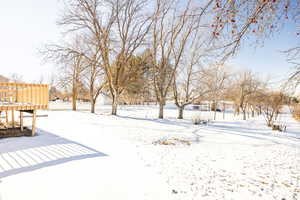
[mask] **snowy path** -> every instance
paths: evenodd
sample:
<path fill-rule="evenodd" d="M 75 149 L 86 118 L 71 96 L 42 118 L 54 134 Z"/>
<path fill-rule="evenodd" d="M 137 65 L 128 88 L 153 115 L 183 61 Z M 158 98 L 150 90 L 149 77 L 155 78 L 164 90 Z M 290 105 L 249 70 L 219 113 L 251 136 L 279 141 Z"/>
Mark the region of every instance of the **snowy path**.
<path fill-rule="evenodd" d="M 80 158 L 51 165 L 34 170 L 2 178 L 0 185 L 0 193 L 3 199 L 131 199 L 172 199 L 176 200 L 209 199 L 214 200 L 218 199 L 235 200 L 257 199 L 261 200 L 276 199 L 296 200 L 300 198 L 300 124 L 291 119 L 288 114 L 281 117 L 289 125 L 286 133 L 273 132 L 264 125 L 264 121 L 260 117 L 248 121 L 236 120 L 229 114 L 225 120 L 218 121 L 207 126 L 192 125 L 189 120 L 175 120 L 176 110 L 168 109 L 166 113 L 167 119 L 161 120 L 155 119 L 156 110 L 152 108 L 139 109 L 131 108 L 120 109 L 120 116 L 116 117 L 105 114 L 90 114 L 85 112 L 55 111 L 49 112 L 49 118 L 42 118 L 38 120 L 38 126 L 43 130 L 61 137 L 58 141 L 65 140 L 76 148 L 87 148 L 94 153 L 103 155 L 86 158 Z M 154 143 L 159 140 L 173 139 L 175 138 L 189 141 L 191 145 L 182 144 L 178 145 L 159 145 Z M 14 138 L 15 145 L 20 146 L 16 141 L 24 145 L 40 139 L 44 146 L 49 146 L 41 136 L 33 138 Z M 66 147 L 57 142 L 56 146 L 49 147 L 58 149 Z M 189 118 L 195 113 L 188 110 L 185 115 Z M 19 149 L 12 149 L 6 151 L 19 153 Z M 25 148 L 31 151 L 30 147 Z M 80 156 L 89 156 L 85 154 Z M 18 187 L 18 193 L 15 192 Z"/>

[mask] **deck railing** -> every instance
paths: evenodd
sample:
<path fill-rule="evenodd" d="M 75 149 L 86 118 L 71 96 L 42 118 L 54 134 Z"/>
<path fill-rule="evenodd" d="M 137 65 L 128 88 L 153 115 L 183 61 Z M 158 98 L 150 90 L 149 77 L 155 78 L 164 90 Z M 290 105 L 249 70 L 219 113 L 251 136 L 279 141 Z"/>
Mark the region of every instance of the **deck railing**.
<path fill-rule="evenodd" d="M 6 105 L 10 105 L 27 106 L 33 106 L 37 108 L 35 109 L 47 109 L 48 107 L 49 94 L 48 89 L 48 85 L 42 84 L 36 84 L 14 83 L 1 83 L 0 81 L 0 103 L 2 107 Z"/>

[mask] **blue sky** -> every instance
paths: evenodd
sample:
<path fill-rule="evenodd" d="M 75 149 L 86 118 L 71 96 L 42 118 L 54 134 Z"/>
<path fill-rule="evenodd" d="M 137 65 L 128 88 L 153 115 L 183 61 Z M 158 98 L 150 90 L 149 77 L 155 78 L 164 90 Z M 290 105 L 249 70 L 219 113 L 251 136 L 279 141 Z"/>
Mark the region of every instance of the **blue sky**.
<path fill-rule="evenodd" d="M 57 0 L 29 0 L 23 1 L 11 0 L 9 1 L 2 1 L 0 9 L 0 23 L 1 27 L 0 38 L 0 51 L 1 61 L 0 74 L 8 76 L 13 73 L 18 73 L 22 75 L 26 81 L 31 82 L 35 80 L 39 80 L 42 75 L 47 80 L 56 67 L 52 64 L 43 64 L 37 49 L 47 42 L 51 42 L 59 40 L 60 35 L 59 30 L 55 23 L 58 17 L 60 6 Z M 286 62 L 286 57 L 279 51 L 288 49 L 299 40 L 296 35 L 294 30 L 294 26 L 290 23 L 280 34 L 276 34 L 270 39 L 265 42 L 264 47 L 255 49 L 255 47 L 247 45 L 253 41 L 248 41 L 235 58 L 231 59 L 230 63 L 237 67 L 250 69 L 265 76 L 269 75 L 273 78 L 280 79 L 288 74 L 291 70 L 292 66 Z"/>
<path fill-rule="evenodd" d="M 238 67 L 249 69 L 262 75 L 267 76 L 273 80 L 281 80 L 289 76 L 293 69 L 293 65 L 287 62 L 287 56 L 281 51 L 287 50 L 298 44 L 299 38 L 296 34 L 295 23 L 289 22 L 284 28 L 284 29 L 279 32 L 274 33 L 271 37 L 264 42 L 263 46 L 259 46 L 255 47 L 252 43 L 256 42 L 252 40 L 247 41 L 243 46 L 242 50 L 229 62 Z"/>
<path fill-rule="evenodd" d="M 26 81 L 39 80 L 42 74 L 46 79 L 51 72 L 53 67 L 49 64 L 45 65 L 41 65 L 41 59 L 36 50 L 41 47 L 42 44 L 48 41 L 56 41 L 59 36 L 59 31 L 55 23 L 58 15 L 58 10 L 59 8 L 56 0 L 27 0 L 23 1 L 17 0 L 1 1 L 0 12 L 0 24 L 1 28 L 0 35 L 0 74 L 8 76 L 13 73 L 18 73 L 22 75 Z"/>

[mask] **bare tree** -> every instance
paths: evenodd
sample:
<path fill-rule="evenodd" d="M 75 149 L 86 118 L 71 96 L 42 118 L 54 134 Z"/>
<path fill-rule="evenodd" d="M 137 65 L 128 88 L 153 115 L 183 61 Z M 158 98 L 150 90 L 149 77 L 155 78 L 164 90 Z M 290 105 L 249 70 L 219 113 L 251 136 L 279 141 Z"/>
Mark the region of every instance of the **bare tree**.
<path fill-rule="evenodd" d="M 91 113 L 95 113 L 95 108 L 97 100 L 101 92 L 103 91 L 107 84 L 107 82 L 104 71 L 103 67 L 103 63 L 101 57 L 101 50 L 95 45 L 93 41 L 88 38 L 85 38 L 85 43 L 87 46 L 87 50 L 83 55 L 82 53 L 84 59 L 83 60 L 85 66 L 83 76 L 83 84 L 87 89 L 88 87 L 89 95 L 89 99 L 91 106 Z"/>
<path fill-rule="evenodd" d="M 152 41 L 151 48 L 153 59 L 153 83 L 157 101 L 159 104 L 159 118 L 163 118 L 163 111 L 165 103 L 174 82 L 174 80 L 176 84 L 175 75 L 186 50 L 189 41 L 199 26 L 199 20 L 198 9 L 191 0 L 184 3 L 179 6 L 179 1 L 175 1 L 157 0 L 154 17 L 154 21 L 151 32 Z"/>
<path fill-rule="evenodd" d="M 85 60 L 86 58 L 82 52 L 83 45 L 81 42 L 81 38 L 77 36 L 72 43 L 63 43 L 59 45 L 55 44 L 49 44 L 44 47 L 40 52 L 44 57 L 44 61 L 52 61 L 60 66 L 59 72 L 62 72 L 59 77 L 59 84 L 64 87 L 71 87 L 72 92 L 72 109 L 77 111 L 77 106 L 76 102 L 78 98 L 78 93 L 80 89 L 79 87 L 83 77 L 83 73 L 87 67 Z"/>
<path fill-rule="evenodd" d="M 245 2 L 214 0 L 208 1 L 201 3 L 190 0 L 184 3 L 177 1 L 156 0 L 156 5 L 155 18 L 151 32 L 152 40 L 152 51 L 154 59 L 154 73 L 153 82 L 157 100 L 159 103 L 159 118 L 163 118 L 163 108 L 170 89 L 170 85 L 176 83 L 175 76 L 185 54 L 185 49 L 190 49 L 191 44 L 196 41 L 192 39 L 195 32 L 205 38 L 205 47 L 200 46 L 200 51 L 207 50 L 213 50 L 216 55 L 221 55 L 224 61 L 230 56 L 236 53 L 244 36 L 253 22 L 249 18 L 254 15 L 259 15 L 256 11 L 251 15 L 252 9 L 256 8 L 256 3 L 252 1 L 251 13 L 247 13 L 246 20 L 241 17 L 241 24 L 235 23 L 233 18 L 236 18 L 240 7 L 243 11 L 248 10 Z M 171 71 L 171 75 L 165 76 L 167 70 Z M 237 25 L 242 25 L 241 31 L 238 29 Z M 230 31 L 234 27 L 236 32 Z"/>
<path fill-rule="evenodd" d="M 197 22 L 193 30 L 187 40 L 187 48 L 184 48 L 181 58 L 174 77 L 173 90 L 174 97 L 175 103 L 178 109 L 178 118 L 181 119 L 183 118 L 183 112 L 185 107 L 190 104 L 194 103 L 194 101 L 204 97 L 206 95 L 212 90 L 206 86 L 208 85 L 205 82 L 205 76 L 203 72 L 205 63 L 214 62 L 209 60 L 216 60 L 218 56 L 217 55 L 213 46 L 211 46 L 211 42 L 213 42 L 209 40 L 209 34 L 207 34 L 207 28 L 200 26 L 201 21 L 197 17 Z M 190 21 L 194 24 L 193 20 Z M 177 48 L 175 45 L 173 48 Z M 173 50 L 176 52 L 176 49 Z"/>
<path fill-rule="evenodd" d="M 245 71 L 238 74 L 235 81 L 231 91 L 232 93 L 232 97 L 234 101 L 237 106 L 238 107 L 236 108 L 241 110 L 243 114 L 243 119 L 246 120 L 247 116 L 247 110 L 248 108 L 251 95 L 255 94 L 261 85 L 260 81 L 259 81 L 251 71 Z"/>
<path fill-rule="evenodd" d="M 197 100 L 202 99 L 206 97 L 214 90 L 208 86 L 206 70 L 200 60 L 208 55 L 200 50 L 200 46 L 196 45 L 192 45 L 191 51 L 187 51 L 188 56 L 187 56 L 178 68 L 174 77 L 173 91 L 175 104 L 178 109 L 178 119 L 183 119 L 183 114 L 184 108 L 188 105 L 193 103 Z M 196 40 L 193 44 L 197 44 Z"/>
<path fill-rule="evenodd" d="M 124 90 L 125 85 L 130 78 L 131 68 L 130 70 L 125 70 L 125 66 L 128 69 L 128 62 L 137 50 L 137 49 L 143 45 L 145 38 L 151 26 L 151 16 L 146 9 L 148 2 L 147 0 L 74 0 L 73 4 L 70 4 L 64 16 L 60 21 L 60 25 L 64 25 L 68 27 L 68 32 L 86 32 L 99 54 L 100 62 L 104 72 L 110 94 L 112 98 L 112 114 L 116 116 L 119 97 Z"/>
<path fill-rule="evenodd" d="M 266 92 L 262 95 L 262 99 L 261 97 L 263 115 L 267 123 L 267 127 L 268 125 L 270 127 L 274 125 L 274 122 L 277 118 L 282 108 L 282 107 L 286 101 L 286 96 L 281 92 Z"/>
<path fill-rule="evenodd" d="M 96 100 L 101 90 L 106 87 L 112 99 L 112 114 L 116 115 L 120 96 L 126 91 L 127 84 L 131 83 L 135 68 L 130 63 L 133 57 L 139 52 L 143 51 L 143 47 L 147 45 L 150 47 L 152 62 L 152 80 L 157 102 L 159 103 L 159 118 L 163 118 L 163 108 L 171 90 L 180 88 L 171 86 L 177 82 L 175 79 L 185 51 L 190 45 L 194 31 L 204 30 L 209 35 L 207 39 L 208 43 L 217 53 L 223 57 L 223 61 L 238 51 L 244 40 L 250 37 L 262 41 L 273 32 L 279 29 L 280 21 L 290 15 L 294 14 L 299 5 L 289 0 L 279 0 L 275 1 L 265 0 L 251 0 L 247 1 L 227 0 L 210 0 L 203 2 L 192 0 L 184 2 L 177 0 L 173 1 L 161 0 L 152 1 L 148 0 L 66 0 L 66 6 L 63 15 L 58 24 L 64 27 L 67 38 L 79 35 L 83 38 L 89 50 L 68 49 L 72 55 L 82 56 L 84 61 L 88 66 L 86 76 L 90 91 L 91 111 L 94 112 Z M 187 92 L 192 91 L 188 88 Z M 186 66 L 188 70 L 192 71 Z"/>
<path fill-rule="evenodd" d="M 228 67 L 222 64 L 214 64 L 203 70 L 204 83 L 206 84 L 206 87 L 210 89 L 209 98 L 213 102 L 214 120 L 216 120 L 216 114 L 219 102 L 224 96 L 225 89 L 228 87 L 228 82 L 230 75 Z"/>
<path fill-rule="evenodd" d="M 214 3 L 214 11 L 213 22 L 210 26 L 214 29 L 212 37 L 217 37 L 226 43 L 222 48 L 228 50 L 224 54 L 224 58 L 227 58 L 232 55 L 237 53 L 242 44 L 248 39 L 251 38 L 259 43 L 262 43 L 275 32 L 280 31 L 283 25 L 291 19 L 299 20 L 299 12 L 300 4 L 298 1 L 286 0 L 250 0 L 246 1 L 228 0 L 216 0 Z"/>
<path fill-rule="evenodd" d="M 85 68 L 83 64 L 83 57 L 79 55 L 79 56 L 74 57 L 71 64 L 65 71 L 64 77 L 66 80 L 66 81 L 70 80 L 71 81 L 72 89 L 72 110 L 77 110 L 77 101 L 80 88 L 80 84 L 82 80 L 83 73 Z"/>
<path fill-rule="evenodd" d="M 184 109 L 187 105 L 191 104 L 209 91 L 205 88 L 202 88 L 203 84 L 199 84 L 199 78 L 201 79 L 198 74 L 199 72 L 194 69 L 196 68 L 192 62 L 191 62 L 189 66 L 183 66 L 185 67 L 181 70 L 183 71 L 177 71 L 176 75 L 174 76 L 173 91 L 173 92 L 175 103 L 178 109 L 178 119 L 183 119 L 183 113 Z"/>

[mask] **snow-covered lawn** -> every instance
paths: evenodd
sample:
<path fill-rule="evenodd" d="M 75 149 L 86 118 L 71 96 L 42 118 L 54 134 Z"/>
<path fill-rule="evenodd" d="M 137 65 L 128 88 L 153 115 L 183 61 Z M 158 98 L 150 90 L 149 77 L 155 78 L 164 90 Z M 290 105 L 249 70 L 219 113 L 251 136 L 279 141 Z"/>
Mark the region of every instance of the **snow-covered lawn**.
<path fill-rule="evenodd" d="M 91 114 L 85 111 L 55 111 L 39 112 L 42 114 L 47 113 L 50 117 L 38 119 L 39 134 L 35 137 L 15 138 L 0 140 L 0 194 L 3 200 L 24 199 L 36 200 L 43 199 L 123 199 L 136 200 L 176 199 L 180 200 L 205 199 L 214 200 L 218 199 L 235 200 L 258 199 L 265 200 L 269 199 L 290 200 L 300 199 L 300 123 L 296 122 L 287 114 L 281 116 L 280 120 L 288 125 L 287 132 L 283 133 L 272 131 L 266 127 L 263 118 L 259 117 L 243 121 L 229 113 L 222 120 L 222 114 L 218 113 L 218 121 L 205 125 L 192 125 L 191 118 L 195 115 L 199 115 L 199 111 L 186 110 L 185 114 L 186 120 L 176 120 L 177 110 L 172 107 L 167 108 L 165 113 L 166 119 L 160 120 L 156 119 L 158 109 L 154 106 L 120 106 L 119 116 L 109 116 L 109 106 L 102 106 L 97 110 L 97 114 Z M 212 118 L 212 113 L 202 111 L 200 115 L 203 118 Z M 171 145 L 161 145 L 158 141 L 167 141 Z"/>

